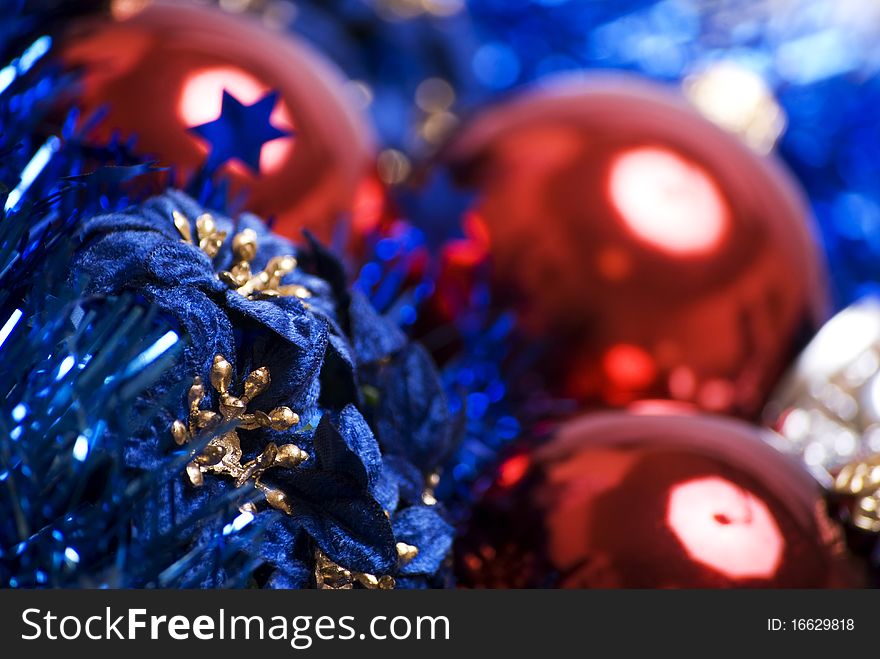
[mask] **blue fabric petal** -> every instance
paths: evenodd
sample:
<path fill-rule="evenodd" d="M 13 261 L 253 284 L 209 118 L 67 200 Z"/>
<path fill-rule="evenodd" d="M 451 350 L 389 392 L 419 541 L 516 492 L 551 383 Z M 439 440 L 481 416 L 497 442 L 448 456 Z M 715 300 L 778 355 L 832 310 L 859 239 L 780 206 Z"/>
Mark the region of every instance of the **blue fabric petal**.
<path fill-rule="evenodd" d="M 413 506 L 395 514 L 393 527 L 396 540 L 408 543 L 418 548 L 418 553 L 412 561 L 401 568 L 400 573 L 405 575 L 432 574 L 438 570 L 450 551 L 454 534 L 454 530 L 438 513 L 434 507 L 422 506 Z"/>
<path fill-rule="evenodd" d="M 153 276 L 147 266 L 150 254 L 156 247 L 165 243 L 165 238 L 154 232 L 123 232 L 116 234 L 98 236 L 95 242 L 87 243 L 86 248 L 80 251 L 73 265 L 75 272 L 87 274 L 89 281 L 88 294 L 116 295 L 122 291 L 136 288 L 152 280 Z M 87 233 L 85 239 L 94 237 Z"/>
<path fill-rule="evenodd" d="M 299 542 L 302 535 L 302 529 L 295 521 L 276 511 L 263 511 L 252 524 L 259 524 L 263 517 L 267 519 L 266 528 L 259 537 L 259 541 L 254 548 L 255 554 L 273 567 L 273 571 L 267 582 L 267 587 L 278 589 L 302 588 L 308 585 L 312 571 L 308 565 L 295 554 L 294 549 Z"/>
<path fill-rule="evenodd" d="M 375 485 L 371 491 L 376 500 L 385 511 L 393 511 L 397 509 L 400 501 L 400 488 L 398 483 L 393 474 L 389 473 L 383 461 L 381 473 Z"/>
<path fill-rule="evenodd" d="M 310 248 L 306 256 L 312 271 L 318 277 L 327 282 L 339 309 L 348 309 L 350 302 L 350 294 L 344 269 L 340 261 L 328 250 L 308 231 L 303 231 Z"/>
<path fill-rule="evenodd" d="M 318 469 L 340 473 L 346 475 L 363 488 L 367 488 L 369 484 L 369 476 L 366 468 L 360 456 L 351 449 L 340 433 L 331 423 L 329 415 L 325 415 L 321 420 L 315 432 L 313 442 Z"/>
<path fill-rule="evenodd" d="M 439 377 L 429 355 L 422 347 L 416 344 L 410 344 L 379 372 L 378 388 L 381 393 L 376 414 L 377 433 L 384 451 L 402 456 L 426 472 L 442 463 L 454 447 L 456 438 L 452 430 L 453 422 Z"/>
<path fill-rule="evenodd" d="M 256 400 L 261 408 L 269 408 L 281 405 L 286 405 L 298 411 L 302 418 L 305 412 L 316 405 L 320 391 L 320 382 L 319 378 L 327 343 L 326 335 L 319 325 L 319 332 L 304 348 L 276 340 L 264 333 L 257 333 L 251 337 L 246 349 L 237 351 L 236 363 L 241 372 L 248 372 L 263 366 L 268 367 L 272 380 L 271 387 Z"/>
<path fill-rule="evenodd" d="M 396 552 L 390 523 L 383 509 L 368 491 L 369 481 L 368 472 L 359 456 L 349 447 L 338 430 L 332 424 L 326 414 L 317 427 L 314 437 L 315 464 L 313 469 L 272 470 L 265 475 L 264 482 L 284 490 L 293 500 L 293 517 L 314 539 L 320 548 L 334 561 L 347 567 L 361 571 L 387 573 L 396 562 Z"/>
<path fill-rule="evenodd" d="M 420 470 L 401 456 L 385 455 L 383 459 L 384 472 L 386 479 L 393 482 L 398 492 L 399 499 L 405 502 L 412 503 L 420 501 L 425 484 L 425 478 Z"/>
<path fill-rule="evenodd" d="M 398 326 L 377 313 L 365 296 L 356 291 L 352 291 L 349 309 L 349 326 L 354 350 L 358 364 L 366 364 L 378 361 L 394 353 L 401 351 L 407 343 L 405 336 Z"/>
<path fill-rule="evenodd" d="M 81 236 L 86 239 L 93 239 L 102 235 L 119 235 L 129 233 L 137 234 L 144 232 L 158 233 L 163 240 L 179 240 L 181 236 L 175 227 L 169 210 L 167 218 L 159 219 L 156 213 L 149 211 L 147 206 L 140 212 L 136 209 L 96 216 L 85 221 L 82 226 Z"/>
<path fill-rule="evenodd" d="M 330 346 L 326 353 L 321 375 L 322 385 L 321 403 L 326 407 L 338 409 L 352 403 L 360 403 L 360 398 L 355 376 L 354 365 L 352 361 L 347 342 L 342 338 L 331 333 L 329 336 Z"/>
<path fill-rule="evenodd" d="M 146 257 L 147 272 L 152 282 L 170 288 L 176 288 L 180 286 L 191 286 L 200 288 L 206 292 L 220 294 L 226 291 L 227 287 L 214 276 L 211 263 L 206 254 L 194 247 L 180 242 L 164 242 L 157 244 Z"/>
<path fill-rule="evenodd" d="M 351 480 L 336 474 L 303 469 L 299 477 L 286 481 L 276 480 L 286 492 L 290 493 L 295 499 L 293 519 L 301 524 L 325 554 L 339 564 L 358 571 L 383 574 L 391 571 L 396 563 L 396 549 L 390 523 L 382 508 L 366 490 L 355 487 Z"/>
<path fill-rule="evenodd" d="M 183 363 L 187 375 L 208 373 L 215 354 L 232 355 L 234 345 L 233 328 L 229 318 L 216 303 L 200 290 L 188 287 L 183 287 L 170 289 L 152 285 L 146 285 L 139 290 L 145 297 L 176 318 L 191 339 L 185 350 Z"/>
<path fill-rule="evenodd" d="M 367 485 L 371 488 L 375 487 L 382 471 L 382 459 L 378 444 L 370 428 L 361 414 L 354 406 L 349 404 L 339 413 L 335 415 L 334 421 L 340 435 L 350 450 L 357 455 L 364 467 L 367 477 Z"/>
<path fill-rule="evenodd" d="M 304 563 L 297 563 L 302 568 L 295 572 L 285 572 L 278 570 L 272 573 L 266 584 L 266 588 L 280 590 L 304 589 L 308 587 L 311 577 L 311 572 Z"/>

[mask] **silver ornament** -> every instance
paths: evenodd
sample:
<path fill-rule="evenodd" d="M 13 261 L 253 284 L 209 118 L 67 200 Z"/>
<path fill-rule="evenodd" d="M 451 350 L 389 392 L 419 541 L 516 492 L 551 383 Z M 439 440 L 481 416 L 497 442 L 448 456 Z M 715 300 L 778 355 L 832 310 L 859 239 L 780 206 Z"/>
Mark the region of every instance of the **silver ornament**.
<path fill-rule="evenodd" d="M 801 354 L 792 369 L 783 380 L 765 409 L 764 421 L 779 432 L 783 439 L 777 446 L 786 452 L 795 454 L 826 488 L 832 488 L 837 474 L 847 465 L 880 453 L 880 299 L 866 298 L 838 313 L 825 324 Z"/>

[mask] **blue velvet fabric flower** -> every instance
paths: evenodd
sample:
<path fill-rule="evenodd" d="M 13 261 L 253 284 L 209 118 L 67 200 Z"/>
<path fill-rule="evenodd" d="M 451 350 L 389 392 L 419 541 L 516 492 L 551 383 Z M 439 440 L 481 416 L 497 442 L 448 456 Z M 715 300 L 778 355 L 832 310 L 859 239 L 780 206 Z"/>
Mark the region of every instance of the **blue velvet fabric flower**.
<path fill-rule="evenodd" d="M 244 457 L 256 457 L 269 443 L 295 443 L 311 457 L 298 467 L 271 469 L 262 478 L 266 485 L 283 491 L 293 504 L 291 515 L 261 504 L 253 522 L 263 529 L 246 551 L 265 564 L 254 575 L 260 586 L 291 588 L 313 585 L 316 548 L 343 568 L 364 573 L 395 576 L 400 587 L 422 587 L 440 584 L 453 533 L 439 506 L 423 504 L 431 474 L 452 450 L 456 435 L 436 371 L 423 349 L 412 344 L 362 296 L 349 290 L 341 263 L 312 238 L 302 250 L 268 231 L 259 219 L 246 213 L 235 220 L 211 212 L 218 228 L 230 236 L 248 228 L 256 233 L 258 248 L 251 268 L 259 272 L 273 256 L 294 255 L 299 265 L 281 283 L 303 285 L 311 294 L 308 298 L 245 296 L 216 276 L 234 265 L 230 237 L 212 259 L 197 246 L 183 241 L 173 219 L 175 211 L 193 223 L 206 210 L 181 192 L 170 191 L 128 211 L 97 216 L 84 223 L 72 277 L 87 278 L 87 294 L 98 296 L 135 292 L 161 308 L 189 336 L 189 345 L 167 379 L 141 402 L 155 409 L 152 424 L 127 440 L 126 460 L 132 469 L 152 469 L 176 448 L 168 431 L 173 420 L 184 417 L 184 391 L 196 374 L 206 380 L 215 355 L 222 354 L 235 366 L 234 383 L 256 367 L 267 367 L 272 376 L 269 388 L 255 399 L 263 410 L 284 404 L 297 412 L 302 422 L 287 430 L 239 430 Z M 198 509 L 213 497 L 237 495 L 233 481 L 208 474 L 200 489 L 180 480 L 168 483 L 165 503 L 137 533 L 143 536 L 197 516 Z M 220 537 L 227 520 L 199 521 L 202 541 L 206 549 Z M 396 544 L 403 542 L 419 549 L 415 559 L 399 564 Z M 207 572 L 193 577 L 203 586 L 223 586 L 224 574 Z M 208 391 L 207 404 L 216 404 L 215 395 Z M 177 405 L 159 405 L 170 396 Z"/>

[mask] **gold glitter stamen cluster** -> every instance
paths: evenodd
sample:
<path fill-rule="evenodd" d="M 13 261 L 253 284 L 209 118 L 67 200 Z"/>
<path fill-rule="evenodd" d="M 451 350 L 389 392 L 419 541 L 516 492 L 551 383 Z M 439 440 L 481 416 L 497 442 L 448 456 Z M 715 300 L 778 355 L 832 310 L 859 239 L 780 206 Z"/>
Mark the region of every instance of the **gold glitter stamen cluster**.
<path fill-rule="evenodd" d="M 252 300 L 269 297 L 295 297 L 301 300 L 311 297 L 311 293 L 306 287 L 296 284 L 283 285 L 280 281 L 297 267 L 297 259 L 291 255 L 277 256 L 270 258 L 263 270 L 256 272 L 252 271 L 251 263 L 257 255 L 258 248 L 257 235 L 252 229 L 245 229 L 232 237 L 232 249 L 235 262 L 229 270 L 221 272 L 217 275 L 220 280 L 245 297 Z M 227 233 L 219 230 L 213 217 L 205 212 L 196 219 L 196 236 L 192 235 L 190 222 L 180 211 L 172 211 L 172 217 L 174 224 L 185 243 L 195 245 L 212 259 L 216 256 L 227 237 Z"/>
<path fill-rule="evenodd" d="M 866 458 L 852 462 L 843 467 L 836 477 L 832 488 L 835 493 L 855 498 L 852 522 L 856 527 L 872 532 L 880 532 L 880 454 L 876 454 Z"/>
<path fill-rule="evenodd" d="M 389 590 L 395 587 L 395 578 L 389 575 L 377 576 L 370 574 L 349 570 L 340 566 L 327 557 L 320 549 L 315 549 L 315 556 L 316 565 L 315 573 L 317 588 L 324 590 L 349 590 L 354 588 L 355 584 L 360 584 L 363 588 L 372 589 Z M 398 565 L 402 567 L 412 561 L 418 554 L 418 548 L 403 542 L 397 542 L 396 547 L 398 558 Z"/>
<path fill-rule="evenodd" d="M 250 483 L 263 494 L 269 505 L 289 515 L 293 512 L 292 503 L 283 491 L 266 485 L 259 480 L 265 472 L 274 467 L 295 468 L 308 459 L 309 455 L 293 443 L 280 446 L 270 442 L 261 453 L 252 460 L 242 463 L 243 454 L 237 429 L 254 429 L 266 427 L 276 430 L 286 430 L 299 423 L 299 416 L 286 406 L 277 407 L 268 412 L 246 412 L 251 400 L 267 389 L 271 381 L 268 369 L 261 367 L 248 374 L 243 383 L 243 394 L 238 398 L 229 392 L 232 376 L 232 365 L 221 355 L 215 355 L 210 373 L 210 383 L 219 396 L 218 412 L 201 408 L 206 392 L 201 377 L 195 377 L 188 393 L 189 418 L 187 423 L 176 419 L 171 425 L 171 434 L 177 445 L 186 445 L 199 434 L 217 432 L 202 451 L 187 465 L 186 472 L 192 484 L 197 487 L 204 484 L 204 474 L 209 473 L 234 478 L 236 488 Z M 390 575 L 377 576 L 343 568 L 331 560 L 320 550 L 315 551 L 315 575 L 318 588 L 336 590 L 351 589 L 357 584 L 370 589 L 394 589 L 396 580 Z M 399 541 L 396 546 L 399 566 L 406 565 L 418 555 L 418 548 Z M 253 504 L 248 502 L 241 509 L 256 512 Z"/>
<path fill-rule="evenodd" d="M 234 478 L 236 488 L 250 482 L 263 493 L 269 505 L 288 514 L 292 514 L 292 505 L 285 493 L 262 483 L 260 479 L 264 472 L 273 467 L 295 468 L 309 458 L 308 454 L 292 443 L 279 446 L 270 442 L 259 455 L 252 460 L 242 463 L 243 454 L 237 428 L 249 430 L 263 427 L 281 431 L 286 430 L 299 423 L 299 416 L 286 406 L 277 407 L 268 412 L 258 411 L 248 413 L 247 408 L 251 400 L 267 389 L 270 383 L 269 369 L 261 367 L 248 374 L 244 381 L 242 395 L 238 398 L 229 392 L 232 375 L 232 365 L 221 355 L 216 355 L 210 373 L 210 384 L 218 394 L 218 412 L 201 408 L 205 395 L 205 387 L 200 377 L 195 377 L 188 395 L 189 415 L 188 424 L 176 419 L 172 424 L 171 433 L 177 445 L 186 445 L 198 434 L 218 431 L 205 447 L 186 467 L 187 475 L 194 486 L 202 486 L 205 472 Z"/>

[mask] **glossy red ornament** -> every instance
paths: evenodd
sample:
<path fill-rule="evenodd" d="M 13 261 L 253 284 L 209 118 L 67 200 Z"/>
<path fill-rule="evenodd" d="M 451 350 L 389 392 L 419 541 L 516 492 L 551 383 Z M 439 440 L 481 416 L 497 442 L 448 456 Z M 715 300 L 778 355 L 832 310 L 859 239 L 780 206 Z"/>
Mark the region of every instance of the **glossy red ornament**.
<path fill-rule="evenodd" d="M 105 105 L 110 110 L 95 136 L 104 139 L 117 130 L 124 139 L 135 135 L 138 153 L 156 155 L 162 165 L 174 165 L 184 177 L 204 164 L 209 146 L 188 129 L 220 117 L 222 92 L 225 88 L 243 104 L 252 104 L 271 91 L 280 95 L 271 115 L 271 123 L 281 129 L 295 131 L 295 136 L 266 141 L 259 154 L 259 173 L 232 159 L 220 170 L 230 179 L 230 196 L 245 195 L 247 208 L 265 217 L 277 217 L 275 230 L 297 239 L 305 226 L 327 239 L 339 215 L 364 202 L 356 196 L 372 183 L 373 143 L 369 125 L 344 86 L 344 78 L 332 63 L 292 35 L 264 27 L 256 18 L 183 3 L 153 2 L 146 9 L 124 20 L 105 19 L 77 24 L 69 33 L 63 47 L 63 59 L 71 66 L 83 69 L 85 76 L 77 105 L 87 113 Z"/>
<path fill-rule="evenodd" d="M 761 439 L 762 430 L 736 420 L 699 415 L 638 415 L 621 412 L 603 412 L 570 421 L 549 442 L 530 452 L 518 453 L 503 463 L 493 484 L 475 507 L 469 528 L 457 545 L 458 576 L 462 586 L 499 588 L 516 587 L 591 588 L 861 587 L 866 584 L 864 568 L 847 553 L 840 529 L 829 519 L 819 486 L 796 462 L 776 451 Z"/>
<path fill-rule="evenodd" d="M 702 118 L 676 94 L 657 84 L 620 76 L 541 85 L 477 116 L 456 135 L 439 157 L 461 185 L 477 194 L 463 222 L 466 239 L 448 245 L 445 255 L 446 274 L 440 292 L 463 288 L 463 273 L 486 257 L 491 265 L 495 294 L 503 303 L 514 302 L 527 337 L 551 344 L 541 367 L 555 393 L 589 404 L 620 406 L 645 397 L 690 401 L 702 408 L 754 417 L 783 369 L 824 319 L 827 309 L 827 282 L 823 259 L 814 239 L 814 225 L 797 186 L 774 159 L 755 154 L 735 137 Z"/>

